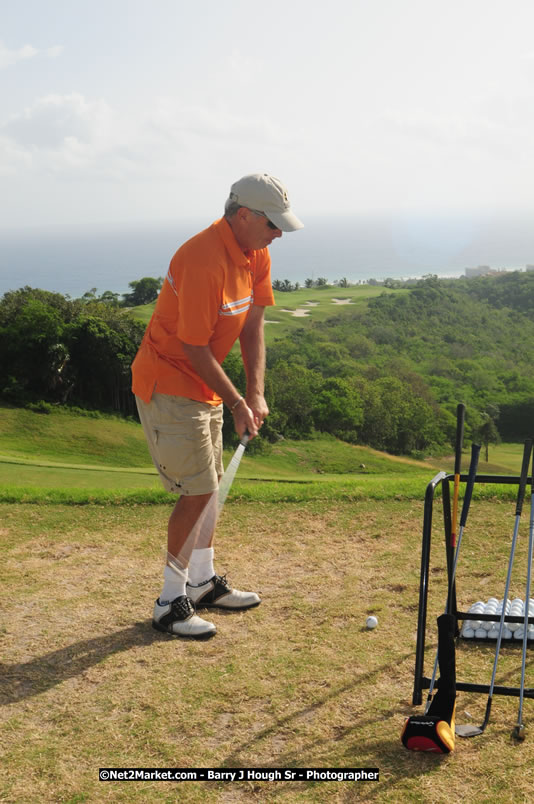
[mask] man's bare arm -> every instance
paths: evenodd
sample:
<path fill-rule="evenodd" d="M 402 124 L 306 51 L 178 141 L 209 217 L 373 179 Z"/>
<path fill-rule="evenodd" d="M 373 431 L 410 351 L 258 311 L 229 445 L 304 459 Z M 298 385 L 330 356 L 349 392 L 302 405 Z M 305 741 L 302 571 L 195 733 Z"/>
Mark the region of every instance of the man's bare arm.
<path fill-rule="evenodd" d="M 190 345 L 182 342 L 184 352 L 194 370 L 209 387 L 218 394 L 233 413 L 236 431 L 242 437 L 246 429 L 253 438 L 258 432 L 258 428 L 255 422 L 253 412 L 245 399 L 236 404 L 240 398 L 240 394 L 213 355 L 209 345 L 201 346 Z"/>
<path fill-rule="evenodd" d="M 254 305 L 249 312 L 246 322 L 240 335 L 240 345 L 247 378 L 247 385 L 246 398 L 247 404 L 253 412 L 256 426 L 261 427 L 262 422 L 269 412 L 264 396 L 265 359 L 264 322 L 264 307 Z"/>

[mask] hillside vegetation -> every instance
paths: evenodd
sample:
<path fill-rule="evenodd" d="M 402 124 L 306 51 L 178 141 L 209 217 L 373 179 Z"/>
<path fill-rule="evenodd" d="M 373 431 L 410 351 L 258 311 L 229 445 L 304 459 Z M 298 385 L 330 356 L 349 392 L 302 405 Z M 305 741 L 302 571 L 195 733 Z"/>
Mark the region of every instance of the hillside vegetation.
<path fill-rule="evenodd" d="M 381 285 L 360 285 L 343 287 L 328 285 L 311 288 L 302 288 L 288 292 L 274 290 L 275 305 L 265 310 L 266 325 L 265 332 L 266 342 L 268 346 L 278 338 L 288 336 L 297 329 L 310 327 L 333 316 L 350 314 L 356 306 L 364 307 L 370 299 L 375 298 L 384 293 L 398 293 L 403 291 L 390 289 Z M 149 321 L 155 307 L 155 302 L 133 308 L 131 312 L 134 318 L 146 325 Z"/>
<path fill-rule="evenodd" d="M 141 427 L 138 423 L 109 415 L 89 416 L 56 408 L 47 416 L 24 409 L 0 405 L 0 503 L 26 503 L 79 505 L 94 504 L 103 505 L 170 504 L 173 496 L 164 491 L 149 457 Z M 441 469 L 452 473 L 454 460 L 450 454 L 434 460 L 422 461 L 385 454 L 368 447 L 352 445 L 325 434 L 317 434 L 313 438 L 297 440 L 281 440 L 256 454 L 246 451 L 232 488 L 231 501 L 248 500 L 257 505 L 280 503 L 310 504 L 370 500 L 422 500 L 429 480 Z M 491 450 L 491 463 L 480 462 L 480 472 L 492 474 L 517 474 L 521 463 L 521 444 L 504 444 Z M 476 492 L 480 498 L 510 497 L 510 487 L 489 484 Z M 225 466 L 229 463 L 234 449 L 227 448 L 225 455 Z"/>
<path fill-rule="evenodd" d="M 467 435 L 490 443 L 498 438 L 496 427 L 504 440 L 520 441 L 531 433 L 534 419 L 534 322 L 529 312 L 534 308 L 534 273 L 516 273 L 471 280 L 439 280 L 431 275 L 412 286 L 389 288 L 373 286 L 308 288 L 276 294 L 278 306 L 267 311 L 268 369 L 266 395 L 271 412 L 256 446 L 283 438 L 298 439 L 320 433 L 394 454 L 411 454 L 417 457 L 448 451 L 454 437 L 456 404 L 461 400 L 468 405 Z M 57 404 L 129 414 L 135 413 L 130 387 L 130 368 L 145 327 L 135 316 L 148 317 L 151 306 L 129 312 L 95 299 L 70 300 L 58 294 L 26 288 L 6 294 L 0 301 L 0 395 L 7 401 L 47 413 Z M 244 391 L 245 379 L 237 348 L 228 357 L 224 365 L 236 386 Z M 230 445 L 234 436 L 231 420 L 227 416 L 224 433 Z"/>

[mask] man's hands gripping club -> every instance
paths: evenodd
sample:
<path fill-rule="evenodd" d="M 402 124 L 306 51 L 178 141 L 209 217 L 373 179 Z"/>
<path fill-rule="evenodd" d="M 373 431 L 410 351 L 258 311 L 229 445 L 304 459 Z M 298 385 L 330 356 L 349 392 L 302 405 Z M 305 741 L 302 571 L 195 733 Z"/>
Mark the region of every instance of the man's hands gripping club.
<path fill-rule="evenodd" d="M 214 356 L 209 345 L 199 346 L 182 343 L 184 352 L 194 370 L 208 386 L 220 396 L 232 413 L 236 431 L 241 439 L 247 430 L 251 439 L 257 435 L 269 411 L 264 395 L 265 354 L 264 333 L 264 307 L 254 305 L 250 309 L 240 337 L 240 343 L 243 361 L 247 378 L 247 390 L 245 398 L 241 396 Z"/>
<path fill-rule="evenodd" d="M 183 343 L 183 349 L 194 370 L 208 386 L 214 390 L 223 400 L 231 411 L 234 419 L 235 429 L 241 439 L 247 430 L 251 439 L 257 435 L 264 419 L 270 413 L 262 392 L 247 391 L 246 397 L 242 397 L 214 357 L 209 346 L 194 346 Z"/>

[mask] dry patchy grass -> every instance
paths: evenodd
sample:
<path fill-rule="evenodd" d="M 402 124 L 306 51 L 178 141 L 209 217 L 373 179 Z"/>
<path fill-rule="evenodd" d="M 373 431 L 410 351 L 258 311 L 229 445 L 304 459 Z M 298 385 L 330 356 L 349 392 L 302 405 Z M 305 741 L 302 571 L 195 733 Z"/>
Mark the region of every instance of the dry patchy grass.
<path fill-rule="evenodd" d="M 153 602 L 160 590 L 162 566 L 161 543 L 169 510 L 165 506 L 112 508 L 2 505 L 0 543 L 3 553 L 3 616 L 0 630 L 2 754 L 0 800 L 8 802 L 151 802 L 334 801 L 516 802 L 530 800 L 534 740 L 518 745 L 509 738 L 517 714 L 517 699 L 495 698 L 490 725 L 483 737 L 459 742 L 450 757 L 416 754 L 401 747 L 400 734 L 404 717 L 422 710 L 411 706 L 417 615 L 422 504 L 406 501 L 306 505 L 232 503 L 226 507 L 219 529 L 218 566 L 238 585 L 260 591 L 263 605 L 245 613 L 209 613 L 219 632 L 210 642 L 184 642 L 155 632 L 149 624 Z M 98 767 L 379 767 L 380 783 L 225 783 L 98 782 Z M 474 502 L 458 573 L 460 602 L 465 605 L 504 589 L 505 565 L 513 528 L 513 503 Z M 444 550 L 436 537 L 433 551 L 426 673 L 430 673 L 435 645 L 435 619 L 445 600 Z M 458 678 L 489 682 L 493 652 L 491 646 L 461 646 L 458 651 Z M 458 720 L 482 720 L 485 697 L 459 693 Z M 518 684 L 520 651 L 505 647 L 498 683 Z M 379 616 L 379 628 L 368 632 L 363 625 L 369 612 Z M 533 701 L 525 701 L 526 724 L 534 717 Z M 529 652 L 526 684 L 532 686 L 532 658 Z M 522 535 L 517 565 L 522 566 L 526 538 Z M 516 594 L 523 597 L 524 571 Z M 490 557 L 490 541 L 501 558 Z"/>

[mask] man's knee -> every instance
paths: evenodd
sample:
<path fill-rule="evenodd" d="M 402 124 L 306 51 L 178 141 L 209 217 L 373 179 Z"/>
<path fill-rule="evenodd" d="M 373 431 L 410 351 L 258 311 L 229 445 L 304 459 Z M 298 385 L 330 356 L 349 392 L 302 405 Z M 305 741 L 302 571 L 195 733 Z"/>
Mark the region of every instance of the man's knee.
<path fill-rule="evenodd" d="M 174 507 L 173 513 L 200 512 L 203 510 L 213 496 L 214 492 L 196 495 L 181 495 L 177 501 Z"/>

